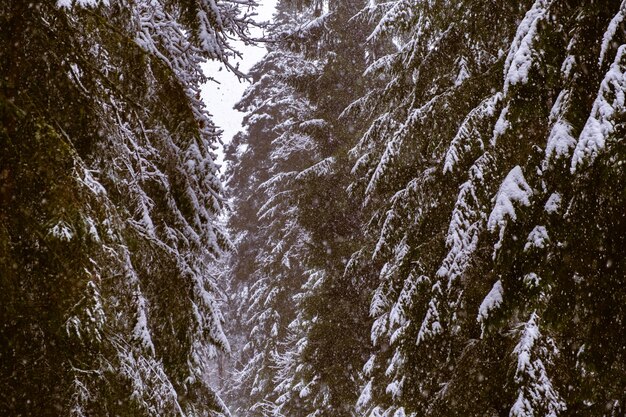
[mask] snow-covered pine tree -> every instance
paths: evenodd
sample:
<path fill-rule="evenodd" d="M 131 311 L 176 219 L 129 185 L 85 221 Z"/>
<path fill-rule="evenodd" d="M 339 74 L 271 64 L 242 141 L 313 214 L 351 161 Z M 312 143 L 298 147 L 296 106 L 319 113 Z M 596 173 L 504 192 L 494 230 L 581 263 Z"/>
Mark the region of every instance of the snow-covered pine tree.
<path fill-rule="evenodd" d="M 494 312 L 495 322 L 486 320 L 493 330 L 514 329 L 520 321 L 523 329 L 513 354 L 518 364 L 514 379 L 518 397 L 511 409 L 511 415 L 620 415 L 624 406 L 624 380 L 616 376 L 625 366 L 622 343 L 624 312 L 620 305 L 624 266 L 619 247 L 623 246 L 624 220 L 613 213 L 623 212 L 624 148 L 620 144 L 620 118 L 625 113 L 620 97 L 626 89 L 623 79 L 624 65 L 621 47 L 626 41 L 622 24 L 625 2 L 535 2 L 517 29 L 518 48 L 511 48 L 510 70 L 504 74 L 503 92 L 510 85 L 507 101 L 511 110 L 508 131 L 502 136 L 505 147 L 524 150 L 508 160 L 501 158 L 509 166 L 516 164 L 520 188 L 528 197 L 528 201 L 516 200 L 517 192 L 513 192 L 503 206 L 495 202 L 487 227 L 498 236 L 493 250 L 494 270 L 502 283 L 504 300 Z M 527 356 L 519 347 L 530 327 L 535 327 L 536 340 L 529 361 L 530 369 L 521 366 L 531 378 L 520 376 L 520 365 Z M 507 189 L 509 173 L 499 185 L 498 197 Z"/>
<path fill-rule="evenodd" d="M 491 197 L 472 190 L 471 180 L 481 180 L 490 162 L 487 156 L 473 169 L 469 179 L 462 174 L 471 166 L 472 158 L 480 155 L 488 139 L 490 123 L 496 120 L 500 97 L 495 91 L 503 60 L 502 53 L 512 35 L 523 5 L 504 3 L 496 5 L 478 1 L 447 1 L 425 2 L 403 1 L 371 3 L 362 13 L 378 18 L 378 25 L 369 37 L 373 40 L 384 38 L 393 39 L 398 48 L 378 58 L 367 70 L 366 76 L 382 78 L 385 83 L 351 105 L 345 113 L 369 117 L 372 124 L 352 151 L 357 179 L 351 187 L 353 193 L 364 195 L 364 204 L 374 213 L 369 226 L 378 237 L 368 256 L 384 265 L 380 270 L 380 284 L 371 301 L 371 313 L 375 320 L 371 338 L 378 347 L 364 369 L 370 379 L 359 402 L 363 414 L 372 416 L 421 415 L 433 412 L 432 407 L 452 373 L 450 357 L 459 356 L 463 347 L 457 344 L 466 330 L 457 326 L 455 310 L 461 302 L 461 279 L 476 239 L 476 224 L 483 221 L 479 212 L 483 199 Z M 445 239 L 453 211 L 452 220 L 466 229 Z M 487 30 L 494 16 L 498 16 L 499 31 Z M 453 189 L 461 189 L 462 197 L 457 203 Z M 466 206 L 471 212 L 461 213 Z"/>
<path fill-rule="evenodd" d="M 361 226 L 364 220 L 357 201 L 347 194 L 351 167 L 347 152 L 354 143 L 357 131 L 364 127 L 360 120 L 340 119 L 341 111 L 368 87 L 360 78 L 368 57 L 362 47 L 370 28 L 367 23 L 352 17 L 366 4 L 361 1 L 330 1 L 316 21 L 310 22 L 307 28 L 323 19 L 323 25 L 317 38 L 313 36 L 303 40 L 307 57 L 322 61 L 321 75 L 314 81 L 310 96 L 315 106 L 312 119 L 300 124 L 300 130 L 312 137 L 317 147 L 316 163 L 300 172 L 296 178 L 300 192 L 297 209 L 299 222 L 309 233 L 311 238 L 306 253 L 306 282 L 294 298 L 297 302 L 298 315 L 290 325 L 287 351 L 279 359 L 280 370 L 277 388 L 281 394 L 276 411 L 282 415 L 323 416 L 353 416 L 357 414 L 355 407 L 362 382 L 360 368 L 370 349 L 367 301 L 374 278 L 367 262 L 347 264 L 351 255 L 359 250 L 366 240 Z"/>
<path fill-rule="evenodd" d="M 345 192 L 351 166 L 346 157 L 358 123 L 338 119 L 343 108 L 363 90 L 359 77 L 366 58 L 362 46 L 368 28 L 350 18 L 363 6 L 362 2 L 331 2 L 325 6 L 315 2 L 303 6 L 285 1 L 278 4 L 277 22 L 285 22 L 274 31 L 277 42 L 253 72 L 257 81 L 246 93 L 240 107 L 249 110 L 246 134 L 237 137 L 230 151 L 234 157 L 229 184 L 235 191 L 235 213 L 230 222 L 233 229 L 240 232 L 239 249 L 249 255 L 236 258 L 231 270 L 242 290 L 240 313 L 251 332 L 241 368 L 239 384 L 232 392 L 239 400 L 240 408 L 254 415 L 353 415 L 360 382 L 360 365 L 368 346 L 367 292 L 364 265 L 344 271 L 348 259 L 363 239 L 358 206 Z M 258 210 L 260 217 L 247 217 Z"/>
<path fill-rule="evenodd" d="M 209 263 L 230 245 L 215 219 L 224 205 L 213 154 L 219 134 L 199 98 L 199 84 L 206 81 L 199 65 L 206 59 L 219 59 L 229 67 L 228 58 L 237 53 L 228 41 L 234 37 L 246 38 L 251 1 L 173 0 L 130 1 L 118 0 L 60 0 L 45 2 L 3 2 L 0 6 L 0 114 L 0 197 L 0 289 L 1 320 L 0 377 L 2 384 L 0 410 L 6 415 L 220 415 L 227 412 L 206 379 L 209 360 L 220 350 L 228 350 L 216 301 L 218 291 L 209 273 Z"/>
<path fill-rule="evenodd" d="M 297 10 L 291 4 L 279 2 L 274 20 L 275 26 L 269 36 L 277 40 L 269 44 L 268 53 L 250 72 L 253 82 L 236 108 L 248 113 L 244 120 L 245 131 L 238 134 L 227 149 L 228 170 L 226 174 L 229 192 L 232 196 L 233 210 L 228 222 L 237 250 L 231 261 L 226 275 L 230 287 L 232 316 L 238 318 L 230 323 L 230 332 L 242 341 L 234 366 L 235 375 L 233 385 L 228 391 L 229 402 L 235 413 L 251 416 L 270 416 L 278 394 L 274 391 L 277 371 L 275 359 L 283 350 L 288 326 L 296 314 L 292 297 L 303 283 L 305 266 L 301 263 L 310 237 L 297 221 L 296 192 L 293 187 L 295 177 L 299 171 L 313 163 L 314 144 L 309 137 L 298 132 L 297 127 L 300 121 L 308 119 L 313 107 L 303 92 L 294 87 L 300 81 L 315 78 L 320 72 L 317 64 L 304 60 L 302 55 L 288 48 L 281 42 L 284 33 L 289 33 L 302 22 L 298 19 Z"/>
<path fill-rule="evenodd" d="M 369 73 L 385 77 L 389 84 L 353 105 L 353 110 L 373 110 L 371 127 L 353 152 L 363 179 L 352 187 L 364 191 L 365 202 L 380 213 L 371 221 L 381 238 L 372 255 L 387 262 L 381 271 L 381 284 L 372 301 L 372 313 L 376 320 L 371 334 L 380 348 L 365 368 L 372 375 L 360 402 L 363 412 L 373 416 L 425 415 L 448 416 L 619 415 L 623 409 L 623 378 L 615 376 L 624 366 L 622 339 L 624 256 L 617 255 L 624 242 L 624 207 L 623 93 L 624 2 L 534 1 L 511 4 L 474 1 L 388 2 L 369 8 L 383 16 L 373 36 L 392 36 L 400 49 L 372 66 Z"/>

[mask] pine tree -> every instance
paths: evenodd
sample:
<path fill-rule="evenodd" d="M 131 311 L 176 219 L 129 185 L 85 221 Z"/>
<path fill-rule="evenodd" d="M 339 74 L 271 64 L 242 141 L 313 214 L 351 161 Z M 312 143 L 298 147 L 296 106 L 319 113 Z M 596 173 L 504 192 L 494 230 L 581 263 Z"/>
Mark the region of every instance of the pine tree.
<path fill-rule="evenodd" d="M 315 80 L 315 90 L 311 96 L 315 106 L 314 119 L 301 124 L 301 128 L 313 138 L 319 149 L 318 162 L 298 174 L 299 189 L 298 217 L 301 224 L 309 231 L 311 238 L 305 261 L 307 265 L 306 282 L 296 296 L 298 313 L 290 328 L 289 349 L 280 358 L 278 413 L 285 415 L 334 416 L 356 416 L 355 406 L 362 379 L 359 369 L 370 348 L 368 333 L 367 303 L 374 278 L 369 271 L 367 262 L 347 264 L 350 258 L 366 240 L 361 228 L 364 219 L 357 202 L 345 192 L 349 182 L 351 165 L 347 153 L 355 138 L 354 132 L 362 128 L 360 121 L 340 119 L 341 112 L 355 97 L 368 87 L 358 79 L 368 59 L 362 47 L 370 25 L 352 18 L 365 3 L 358 1 L 329 2 L 327 12 L 318 19 L 324 19 L 320 38 L 307 39 L 307 56 L 323 60 L 322 74 Z"/>
<path fill-rule="evenodd" d="M 199 99 L 199 84 L 207 80 L 199 66 L 205 59 L 219 59 L 232 68 L 228 58 L 237 53 L 228 42 L 232 36 L 247 38 L 248 17 L 242 9 L 253 2 L 60 0 L 56 2 L 4 2 L 0 8 L 2 34 L 0 39 L 1 172 L 1 327 L 0 373 L 2 381 L 2 412 L 13 415 L 221 415 L 227 411 L 206 380 L 210 359 L 220 350 L 230 349 L 221 329 L 222 316 L 215 306 L 219 291 L 209 273 L 210 262 L 231 246 L 216 219 L 224 205 L 213 154 L 219 133 Z"/>
<path fill-rule="evenodd" d="M 371 118 L 371 125 L 352 152 L 358 177 L 352 186 L 353 192 L 362 193 L 365 203 L 373 213 L 370 223 L 378 238 L 369 255 L 385 266 L 380 269 L 380 284 L 371 301 L 371 314 L 375 319 L 371 335 L 378 349 L 364 368 L 370 379 L 359 402 L 365 415 L 420 415 L 433 412 L 436 398 L 441 396 L 451 373 L 450 358 L 462 353 L 456 341 L 462 339 L 456 309 L 462 304 L 460 283 L 477 240 L 476 227 L 482 220 L 475 201 L 484 197 L 472 189 L 471 178 L 479 180 L 490 161 L 487 156 L 472 169 L 468 183 L 454 172 L 458 169 L 469 168 L 467 158 L 478 155 L 485 143 L 489 123 L 495 119 L 500 99 L 493 91 L 498 81 L 494 76 L 502 64 L 497 52 L 504 48 L 515 21 L 516 7 L 508 4 L 486 6 L 485 2 L 422 2 L 400 1 L 371 6 L 363 12 L 381 18 L 370 39 L 394 36 L 399 49 L 380 57 L 365 73 L 372 77 L 382 77 L 386 83 L 353 104 L 347 112 Z M 500 17 L 501 30 L 496 33 L 483 30 L 494 14 Z M 459 187 L 462 193 L 456 203 L 452 190 Z M 463 228 L 458 233 L 455 229 L 455 223 Z"/>
<path fill-rule="evenodd" d="M 362 239 L 358 206 L 345 193 L 350 167 L 347 154 L 357 123 L 339 120 L 340 113 L 364 86 L 358 82 L 366 58 L 361 46 L 368 28 L 350 19 L 362 6 L 361 2 L 331 2 L 326 10 L 320 2 L 303 5 L 280 2 L 276 21 L 290 22 L 274 29 L 277 42 L 253 72 L 256 83 L 248 90 L 239 106 L 252 112 L 247 117 L 247 134 L 236 137 L 230 152 L 234 157 L 229 185 L 236 190 L 235 213 L 229 224 L 242 233 L 238 245 L 239 251 L 255 255 L 238 257 L 231 268 L 237 281 L 243 282 L 240 315 L 249 320 L 248 329 L 251 333 L 233 397 L 251 396 L 239 402 L 246 412 L 264 415 L 353 415 L 360 383 L 359 368 L 368 346 L 367 281 L 363 266 L 345 271 L 347 261 Z M 258 216 L 248 217 L 257 210 Z"/>
<path fill-rule="evenodd" d="M 538 1 L 495 5 L 484 2 L 393 2 L 371 7 L 383 16 L 372 36 L 393 36 L 400 49 L 369 68 L 372 75 L 385 77 L 387 85 L 352 105 L 352 111 L 371 111 L 372 125 L 353 152 L 361 179 L 353 184 L 377 213 L 370 222 L 381 238 L 371 254 L 387 262 L 381 270 L 381 285 L 372 299 L 373 336 L 380 349 L 365 367 L 371 377 L 360 402 L 363 412 L 373 416 L 430 415 L 617 415 L 622 409 L 622 380 L 613 373 L 623 365 L 619 341 L 622 330 L 611 323 L 621 322 L 619 275 L 623 277 L 622 257 L 615 255 L 623 237 L 621 217 L 610 214 L 623 211 L 619 119 L 623 111 L 621 46 L 624 3 Z M 498 21 L 498 31 L 489 30 L 489 21 Z M 609 308 L 599 307 L 610 294 Z M 602 219 L 590 213 L 606 213 Z"/>
<path fill-rule="evenodd" d="M 302 257 L 309 239 L 306 232 L 297 221 L 293 183 L 298 172 L 311 163 L 312 141 L 295 130 L 301 120 L 306 120 L 313 107 L 303 93 L 295 88 L 295 80 L 313 78 L 318 72 L 318 66 L 304 60 L 301 55 L 273 42 L 268 49 L 268 53 L 250 72 L 253 82 L 236 107 L 248 113 L 244 120 L 246 131 L 237 135 L 227 150 L 229 165 L 227 173 L 228 185 L 233 195 L 233 213 L 227 222 L 235 238 L 237 255 L 232 257 L 227 276 L 233 301 L 233 316 L 239 317 L 238 322 L 233 322 L 232 333 L 242 335 L 241 352 L 235 365 L 236 376 L 229 392 L 230 401 L 234 412 L 252 416 L 264 416 L 270 414 L 277 395 L 274 391 L 276 371 L 275 357 L 285 350 L 282 342 L 286 336 L 288 326 L 295 314 L 292 298 L 302 283 L 304 272 Z M 294 18 L 294 8 L 281 2 L 275 17 L 276 26 L 271 35 L 279 40 L 297 24 L 288 20 Z"/>

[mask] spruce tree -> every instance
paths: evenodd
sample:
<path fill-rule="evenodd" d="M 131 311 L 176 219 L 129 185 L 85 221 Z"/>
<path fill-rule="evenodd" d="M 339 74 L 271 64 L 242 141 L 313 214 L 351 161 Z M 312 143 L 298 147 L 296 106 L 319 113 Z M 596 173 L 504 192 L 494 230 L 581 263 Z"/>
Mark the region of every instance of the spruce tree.
<path fill-rule="evenodd" d="M 303 93 L 294 87 L 297 80 L 314 78 L 318 72 L 318 66 L 303 59 L 302 55 L 289 49 L 280 41 L 298 25 L 296 10 L 290 4 L 278 3 L 275 25 L 269 36 L 276 41 L 269 44 L 268 53 L 250 72 L 253 82 L 236 107 L 248 113 L 243 121 L 247 131 L 238 134 L 227 149 L 227 184 L 232 195 L 233 209 L 228 221 L 236 248 L 236 255 L 232 256 L 225 277 L 229 283 L 232 317 L 238 317 L 230 326 L 234 338 L 241 339 L 240 352 L 235 358 L 233 385 L 228 391 L 229 400 L 235 413 L 252 416 L 265 416 L 271 414 L 277 395 L 274 389 L 276 384 L 276 358 L 283 350 L 289 324 L 296 315 L 292 297 L 303 282 L 305 268 L 301 261 L 310 237 L 297 221 L 295 201 L 297 196 L 292 184 L 298 172 L 313 162 L 311 152 L 313 144 L 309 137 L 298 133 L 296 129 L 300 121 L 307 119 L 313 106 Z"/>
<path fill-rule="evenodd" d="M 622 310 L 599 306 L 620 296 L 619 276 L 623 277 L 622 257 L 615 254 L 623 235 L 621 217 L 610 214 L 623 211 L 619 122 L 623 90 L 621 57 L 623 6 L 615 2 L 537 1 L 533 3 L 429 2 L 400 1 L 372 7 L 383 16 L 372 36 L 394 36 L 400 49 L 372 66 L 370 72 L 387 78 L 387 87 L 353 104 L 353 110 L 372 110 L 373 123 L 354 152 L 361 178 L 353 187 L 363 189 L 364 201 L 380 213 L 371 223 L 381 237 L 373 253 L 387 262 L 381 270 L 381 285 L 372 299 L 372 313 L 376 320 L 371 332 L 380 348 L 366 367 L 372 378 L 359 401 L 367 415 L 478 415 L 618 415 L 622 409 L 622 381 L 612 372 L 622 368 L 619 324 Z M 488 30 L 490 20 L 498 22 L 498 31 Z M 589 218 L 591 211 L 605 216 Z"/>
<path fill-rule="evenodd" d="M 232 393 L 249 415 L 353 415 L 360 384 L 360 366 L 368 346 L 367 287 L 370 277 L 363 266 L 346 268 L 347 261 L 362 241 L 360 208 L 346 193 L 350 168 L 347 152 L 359 124 L 338 118 L 346 105 L 364 91 L 359 79 L 367 58 L 362 47 L 368 28 L 350 18 L 362 7 L 362 2 L 330 2 L 327 9 L 320 3 L 301 5 L 282 1 L 278 6 L 277 22 L 286 22 L 274 29 L 275 42 L 268 54 L 252 73 L 256 81 L 246 93 L 239 107 L 248 110 L 246 135 L 237 136 L 229 152 L 234 156 L 229 184 L 235 191 L 235 214 L 229 223 L 241 237 L 237 243 L 240 254 L 244 251 L 255 256 L 236 257 L 231 269 L 237 282 L 244 282 L 239 310 L 250 333 L 240 369 L 238 384 Z M 255 209 L 259 215 L 248 217 Z"/>
<path fill-rule="evenodd" d="M 231 246 L 216 219 L 224 205 L 213 154 L 219 134 L 199 98 L 199 84 L 207 80 L 199 65 L 207 59 L 217 59 L 232 67 L 228 59 L 237 53 L 230 44 L 231 37 L 246 38 L 250 20 L 244 9 L 253 2 L 61 0 L 44 2 L 11 1 L 0 4 L 0 107 L 1 111 L 0 146 L 0 219 L 1 346 L 0 350 L 1 412 L 8 415 L 220 415 L 228 412 L 207 382 L 208 363 L 218 350 L 228 351 L 229 345 L 221 329 L 221 315 L 216 307 L 217 287 L 209 273 L 210 262 Z"/>

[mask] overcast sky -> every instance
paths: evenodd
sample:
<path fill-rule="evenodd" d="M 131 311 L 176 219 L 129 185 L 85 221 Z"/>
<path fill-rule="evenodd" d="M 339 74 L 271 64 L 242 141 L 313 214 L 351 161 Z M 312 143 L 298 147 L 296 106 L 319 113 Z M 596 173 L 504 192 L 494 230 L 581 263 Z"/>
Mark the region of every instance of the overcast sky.
<path fill-rule="evenodd" d="M 209 82 L 202 87 L 202 97 L 206 104 L 209 111 L 214 117 L 215 123 L 224 130 L 223 137 L 224 143 L 228 143 L 236 133 L 240 130 L 243 114 L 233 109 L 234 104 L 239 100 L 249 83 L 243 81 L 239 82 L 236 76 L 224 69 L 219 69 L 223 66 L 216 62 L 212 62 L 204 65 L 204 70 L 207 75 L 216 79 L 220 84 Z M 246 73 L 255 63 L 259 61 L 266 51 L 263 46 L 246 46 L 238 43 L 237 49 L 243 53 L 243 58 L 240 62 L 240 68 Z M 259 15 L 255 18 L 258 22 L 270 20 L 275 8 L 276 0 L 259 0 L 260 6 L 257 11 Z M 218 162 L 221 163 L 223 154 L 220 149 Z M 256 32 L 253 36 L 260 36 Z"/>

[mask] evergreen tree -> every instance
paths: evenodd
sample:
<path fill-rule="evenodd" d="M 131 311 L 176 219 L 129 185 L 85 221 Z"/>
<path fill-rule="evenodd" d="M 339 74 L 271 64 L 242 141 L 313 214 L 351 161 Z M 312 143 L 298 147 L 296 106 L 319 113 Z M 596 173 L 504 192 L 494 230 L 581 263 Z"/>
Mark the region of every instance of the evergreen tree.
<path fill-rule="evenodd" d="M 304 5 L 282 2 L 278 4 L 277 22 L 286 22 L 274 29 L 275 44 L 265 58 L 253 71 L 256 82 L 246 93 L 239 107 L 248 110 L 246 135 L 237 136 L 229 153 L 234 156 L 229 184 L 235 191 L 235 213 L 230 222 L 235 232 L 240 230 L 239 251 L 255 255 L 237 257 L 231 269 L 237 282 L 242 282 L 240 316 L 245 318 L 250 334 L 237 386 L 232 392 L 248 415 L 353 415 L 360 383 L 359 368 L 368 346 L 367 285 L 362 269 L 354 267 L 345 272 L 347 260 L 363 239 L 358 205 L 344 193 L 351 166 L 346 155 L 358 123 L 340 121 L 339 116 L 344 107 L 362 91 L 363 84 L 358 81 L 366 59 L 362 46 L 368 28 L 350 18 L 363 6 L 361 2 L 331 2 L 327 8 L 316 2 Z"/>
<path fill-rule="evenodd" d="M 208 381 L 216 352 L 231 350 L 222 328 L 216 272 L 227 282 L 229 329 L 234 343 L 234 381 L 225 391 L 235 413 L 250 416 L 619 416 L 625 411 L 626 378 L 624 264 L 626 193 L 624 133 L 626 77 L 626 0 L 528 0 L 504 3 L 483 0 L 279 1 L 266 55 L 249 73 L 253 82 L 236 108 L 247 113 L 243 128 L 226 150 L 228 186 L 234 208 L 228 220 L 233 245 L 217 219 L 226 205 L 214 160 L 219 133 L 199 98 L 199 85 L 208 80 L 199 67 L 205 59 L 216 59 L 239 76 L 230 39 L 248 40 L 248 0 L 59 0 L 55 2 L 6 2 L 0 5 L 0 318 L 0 377 L 3 382 L 0 411 L 12 415 L 228 415 L 228 411 Z M 234 245 L 237 251 L 220 264 L 216 260 Z"/>
<path fill-rule="evenodd" d="M 273 42 L 268 49 L 268 53 L 250 72 L 253 82 L 236 107 L 249 113 L 244 119 L 246 131 L 237 135 L 227 150 L 228 169 L 227 174 L 229 188 L 233 195 L 233 211 L 228 223 L 233 234 L 237 252 L 232 258 L 227 276 L 230 287 L 233 315 L 238 320 L 231 322 L 232 333 L 242 336 L 241 352 L 235 365 L 236 375 L 234 385 L 228 392 L 235 413 L 252 416 L 265 416 L 270 414 L 277 395 L 274 391 L 276 372 L 275 358 L 284 350 L 283 342 L 287 333 L 287 327 L 296 314 L 292 298 L 302 283 L 304 272 L 302 258 L 310 238 L 297 220 L 293 182 L 298 172 L 311 163 L 313 143 L 308 136 L 299 134 L 296 126 L 312 111 L 312 105 L 302 92 L 295 88 L 295 80 L 313 78 L 318 72 L 318 66 L 304 60 L 301 55 Z M 292 6 L 280 3 L 275 18 L 276 26 L 270 35 L 279 39 L 298 25 Z"/>
<path fill-rule="evenodd" d="M 320 37 L 307 40 L 306 56 L 324 60 L 322 73 L 315 81 L 312 99 L 315 104 L 314 119 L 300 125 L 314 140 L 318 147 L 317 163 L 298 174 L 299 191 L 298 212 L 299 222 L 310 232 L 311 240 L 305 259 L 307 265 L 306 282 L 296 296 L 298 313 L 290 328 L 289 348 L 280 360 L 278 413 L 284 415 L 331 416 L 353 416 L 357 414 L 355 407 L 362 381 L 360 366 L 370 350 L 368 331 L 369 324 L 367 304 L 374 276 L 368 271 L 369 262 L 347 264 L 351 254 L 359 250 L 367 239 L 362 232 L 363 215 L 356 201 L 345 192 L 349 183 L 351 166 L 347 154 L 362 124 L 357 120 L 340 119 L 341 112 L 353 99 L 366 90 L 367 85 L 359 79 L 367 60 L 363 45 L 370 27 L 362 21 L 352 18 L 365 3 L 358 1 L 329 2 Z"/>
<path fill-rule="evenodd" d="M 8 415 L 221 415 L 227 411 L 206 380 L 210 360 L 218 350 L 229 351 L 221 326 L 222 318 L 216 307 L 217 288 L 209 273 L 210 262 L 231 246 L 215 217 L 223 210 L 222 191 L 214 161 L 214 151 L 219 133 L 199 99 L 199 84 L 207 80 L 199 66 L 205 59 L 218 59 L 231 68 L 228 58 L 236 54 L 229 41 L 233 37 L 247 38 L 248 16 L 242 9 L 253 2 L 169 1 L 59 0 L 55 2 L 3 2 L 0 6 L 0 114 L 0 219 L 0 289 L 0 339 L 1 412 Z"/>
<path fill-rule="evenodd" d="M 384 89 L 370 93 L 352 106 L 353 110 L 371 111 L 372 125 L 353 152 L 362 179 L 353 185 L 376 211 L 371 224 L 381 237 L 372 254 L 386 262 L 381 271 L 381 283 L 372 300 L 373 336 L 380 349 L 365 368 L 372 377 L 360 400 L 363 412 L 373 416 L 432 415 L 508 415 L 512 416 L 565 415 L 618 415 L 622 407 L 623 380 L 612 373 L 624 365 L 620 351 L 621 309 L 601 307 L 610 292 L 611 299 L 619 299 L 624 258 L 614 255 L 623 238 L 622 217 L 607 214 L 623 211 L 623 196 L 619 123 L 623 90 L 621 52 L 624 3 L 611 2 L 539 1 L 495 4 L 480 1 L 426 2 L 399 1 L 371 7 L 383 16 L 372 36 L 393 36 L 400 49 L 381 59 L 368 71 L 389 81 Z M 491 30 L 489 22 L 498 21 L 498 31 Z M 607 216 L 589 218 L 591 212 Z"/>

